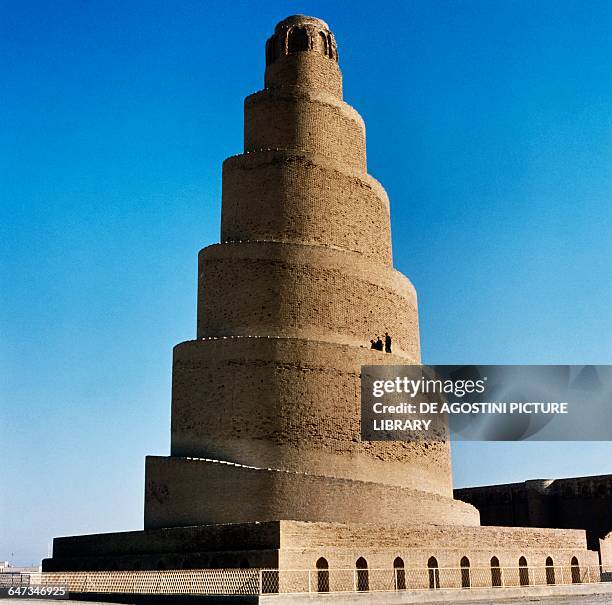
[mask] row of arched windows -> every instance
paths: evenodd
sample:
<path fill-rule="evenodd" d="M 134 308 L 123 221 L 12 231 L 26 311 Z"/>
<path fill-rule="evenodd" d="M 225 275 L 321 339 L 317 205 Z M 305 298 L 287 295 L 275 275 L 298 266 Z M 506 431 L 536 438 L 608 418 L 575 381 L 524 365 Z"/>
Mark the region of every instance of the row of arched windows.
<path fill-rule="evenodd" d="M 502 586 L 502 571 L 499 560 L 495 555 L 490 559 L 491 579 L 491 585 L 494 587 Z M 526 558 L 522 556 L 518 560 L 519 578 L 519 583 L 522 587 L 530 584 L 529 569 Z M 471 584 L 470 573 L 470 562 L 467 557 L 463 557 L 460 562 L 462 582 L 462 587 L 469 588 Z M 546 558 L 545 567 L 547 584 L 556 584 L 554 560 L 550 556 Z M 572 583 L 581 583 L 580 570 L 578 559 L 574 556 L 570 561 Z M 433 586 L 430 578 L 430 588 L 435 588 L 439 587 L 439 582 Z M 434 562 L 437 569 L 437 562 L 433 556 L 428 563 Z M 428 567 L 433 567 L 429 563 Z"/>
<path fill-rule="evenodd" d="M 321 557 L 316 561 L 317 575 L 317 592 L 329 592 L 330 588 L 329 575 L 329 564 L 325 558 Z M 358 591 L 369 591 L 369 578 L 368 563 L 364 557 L 359 557 L 355 563 L 356 573 L 356 587 Z M 395 590 L 407 589 L 405 564 L 401 557 L 396 557 L 393 562 L 393 566 L 395 573 Z M 427 563 L 428 571 L 429 589 L 435 589 L 440 588 L 440 571 L 437 559 L 432 556 Z M 490 560 L 491 586 L 496 587 L 503 585 L 502 572 L 499 559 L 494 555 Z M 460 559 L 461 579 L 461 584 L 463 588 L 471 587 L 470 560 L 465 556 Z M 518 560 L 519 582 L 521 586 L 530 584 L 529 569 L 526 558 L 522 556 Z M 556 584 L 554 560 L 548 556 L 545 564 L 547 584 Z M 581 577 L 578 559 L 574 556 L 570 561 L 572 583 L 581 583 Z"/>
<path fill-rule="evenodd" d="M 270 65 L 278 58 L 279 54 L 294 54 L 305 51 L 312 50 L 317 50 L 330 59 L 337 61 L 338 59 L 337 49 L 331 34 L 323 31 L 313 32 L 304 27 L 295 26 L 289 30 L 285 40 L 280 39 L 276 34 L 269 39 L 266 44 L 266 64 Z"/>

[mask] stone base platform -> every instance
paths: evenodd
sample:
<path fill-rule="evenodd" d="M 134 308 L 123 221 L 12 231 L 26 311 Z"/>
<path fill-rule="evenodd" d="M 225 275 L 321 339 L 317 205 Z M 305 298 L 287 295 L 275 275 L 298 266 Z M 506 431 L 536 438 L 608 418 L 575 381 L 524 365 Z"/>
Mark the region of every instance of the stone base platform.
<path fill-rule="evenodd" d="M 519 557 L 525 557 L 529 567 L 545 567 L 547 557 L 552 557 L 555 566 L 569 566 L 572 558 L 577 557 L 580 566 L 596 566 L 598 562 L 597 552 L 587 550 L 585 532 L 581 530 L 571 530 L 495 527 L 466 527 L 442 525 L 388 525 L 326 523 L 284 520 L 258 523 L 220 524 L 55 538 L 53 548 L 53 558 L 43 560 L 43 571 L 228 568 L 315 569 L 317 560 L 323 556 L 331 569 L 354 569 L 358 558 L 365 557 L 369 569 L 391 569 L 397 556 L 402 558 L 405 568 L 426 568 L 430 557 L 436 557 L 440 568 L 459 567 L 462 557 L 468 557 L 471 567 L 489 567 L 492 556 L 498 557 L 501 567 L 518 567 Z"/>

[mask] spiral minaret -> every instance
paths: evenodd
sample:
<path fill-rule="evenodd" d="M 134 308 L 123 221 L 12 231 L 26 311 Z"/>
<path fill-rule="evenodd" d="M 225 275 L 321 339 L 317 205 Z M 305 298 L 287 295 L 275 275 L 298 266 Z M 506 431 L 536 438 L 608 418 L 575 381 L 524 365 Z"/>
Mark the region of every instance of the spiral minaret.
<path fill-rule="evenodd" d="M 383 187 L 367 173 L 364 120 L 342 99 L 342 81 L 335 38 L 323 20 L 297 15 L 281 21 L 266 44 L 265 88 L 246 98 L 244 116 L 244 152 L 224 161 L 221 242 L 201 250 L 199 257 L 197 340 L 182 343 L 174 349 L 171 451 L 170 458 L 149 457 L 147 467 L 146 527 L 202 522 L 260 521 L 278 517 L 309 520 L 356 520 L 349 510 L 338 519 L 338 491 L 349 494 L 357 507 L 360 499 L 381 500 L 388 489 L 413 499 L 416 491 L 434 496 L 437 519 L 443 503 L 455 511 L 463 505 L 452 502 L 449 443 L 361 442 L 360 437 L 360 369 L 362 365 L 418 363 L 420 359 L 416 293 L 410 281 L 392 266 L 389 201 Z M 234 514 L 207 504 L 188 502 L 188 494 L 212 485 L 242 501 L 257 500 Z M 393 354 L 370 350 L 370 339 L 388 332 L 392 337 Z M 313 494 L 326 503 L 308 512 L 303 501 Z M 474 510 L 462 507 L 461 520 L 474 517 Z"/>
<path fill-rule="evenodd" d="M 587 551 L 584 531 L 529 528 L 479 527 L 479 512 L 471 505 L 452 498 L 449 442 L 369 442 L 360 440 L 360 374 L 362 366 L 408 364 L 420 361 L 416 295 L 411 283 L 392 266 L 388 199 L 382 186 L 367 173 L 364 124 L 357 112 L 343 101 L 336 42 L 325 22 L 310 17 L 294 16 L 281 21 L 266 44 L 265 88 L 246 99 L 244 153 L 224 161 L 221 242 L 200 251 L 197 338 L 174 347 L 171 456 L 147 456 L 144 530 L 55 538 L 52 557 L 43 562 L 44 571 L 196 569 L 187 579 L 153 577 L 158 590 L 202 590 L 208 568 L 252 568 L 252 575 L 241 575 L 239 591 L 253 583 L 264 592 L 347 591 L 345 571 L 359 567 L 355 582 L 367 569 L 403 571 L 401 576 L 374 572 L 367 581 L 370 590 L 398 590 L 400 576 L 414 588 L 432 588 L 432 557 L 440 567 L 443 587 L 465 587 L 465 557 L 475 569 L 489 569 L 494 559 L 514 571 L 504 575 L 506 586 L 519 582 L 515 565 L 525 555 L 530 565 L 543 570 L 552 555 L 556 565 L 597 563 L 597 553 Z M 370 339 L 388 332 L 392 338 L 392 354 L 370 349 Z M 103 576 L 115 586 L 145 586 L 128 575 L 115 580 L 112 573 Z M 311 571 L 330 570 L 323 589 Z M 235 598 L 236 585 L 228 584 L 226 590 Z M 446 570 L 462 566 L 453 576 Z"/>

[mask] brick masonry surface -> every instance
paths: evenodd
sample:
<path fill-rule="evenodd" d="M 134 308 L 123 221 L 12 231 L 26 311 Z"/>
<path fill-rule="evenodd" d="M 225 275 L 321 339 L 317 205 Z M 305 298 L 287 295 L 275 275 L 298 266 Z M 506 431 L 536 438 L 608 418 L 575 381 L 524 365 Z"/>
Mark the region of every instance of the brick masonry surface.
<path fill-rule="evenodd" d="M 360 372 L 363 365 L 420 363 L 417 293 L 408 279 L 393 268 L 388 197 L 380 183 L 367 173 L 365 122 L 343 99 L 336 40 L 324 21 L 295 15 L 280 22 L 266 44 L 264 88 L 244 101 L 244 152 L 224 161 L 221 241 L 199 253 L 197 339 L 176 345 L 173 358 L 171 456 L 146 459 L 145 531 L 56 538 L 52 558 L 43 562 L 46 570 L 147 569 L 247 567 L 313 568 L 322 556 L 331 568 L 354 568 L 361 557 L 372 568 L 391 568 L 398 556 L 406 567 L 424 568 L 433 556 L 441 567 L 457 567 L 465 556 L 472 566 L 488 566 L 496 556 L 502 566 L 516 566 L 522 556 L 530 566 L 543 566 L 549 556 L 559 565 L 568 565 L 575 556 L 581 565 L 595 564 L 598 556 L 586 548 L 584 531 L 480 526 L 477 508 L 453 498 L 449 440 L 443 430 L 437 442 L 369 442 L 360 440 Z M 369 341 L 388 332 L 392 339 L 392 354 L 371 350 Z"/>

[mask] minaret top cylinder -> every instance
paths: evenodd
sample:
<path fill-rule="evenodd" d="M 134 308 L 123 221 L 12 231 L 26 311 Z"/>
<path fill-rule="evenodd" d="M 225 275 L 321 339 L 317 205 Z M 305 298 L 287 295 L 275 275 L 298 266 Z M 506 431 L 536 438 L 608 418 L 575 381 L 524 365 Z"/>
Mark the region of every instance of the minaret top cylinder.
<path fill-rule="evenodd" d="M 302 15 L 296 15 L 285 18 L 276 25 L 274 33 L 266 42 L 266 61 L 265 88 L 292 88 L 296 87 L 315 91 L 332 93 L 335 97 L 342 98 L 342 79 L 338 64 L 338 55 L 336 41 L 327 24 L 320 19 Z"/>

